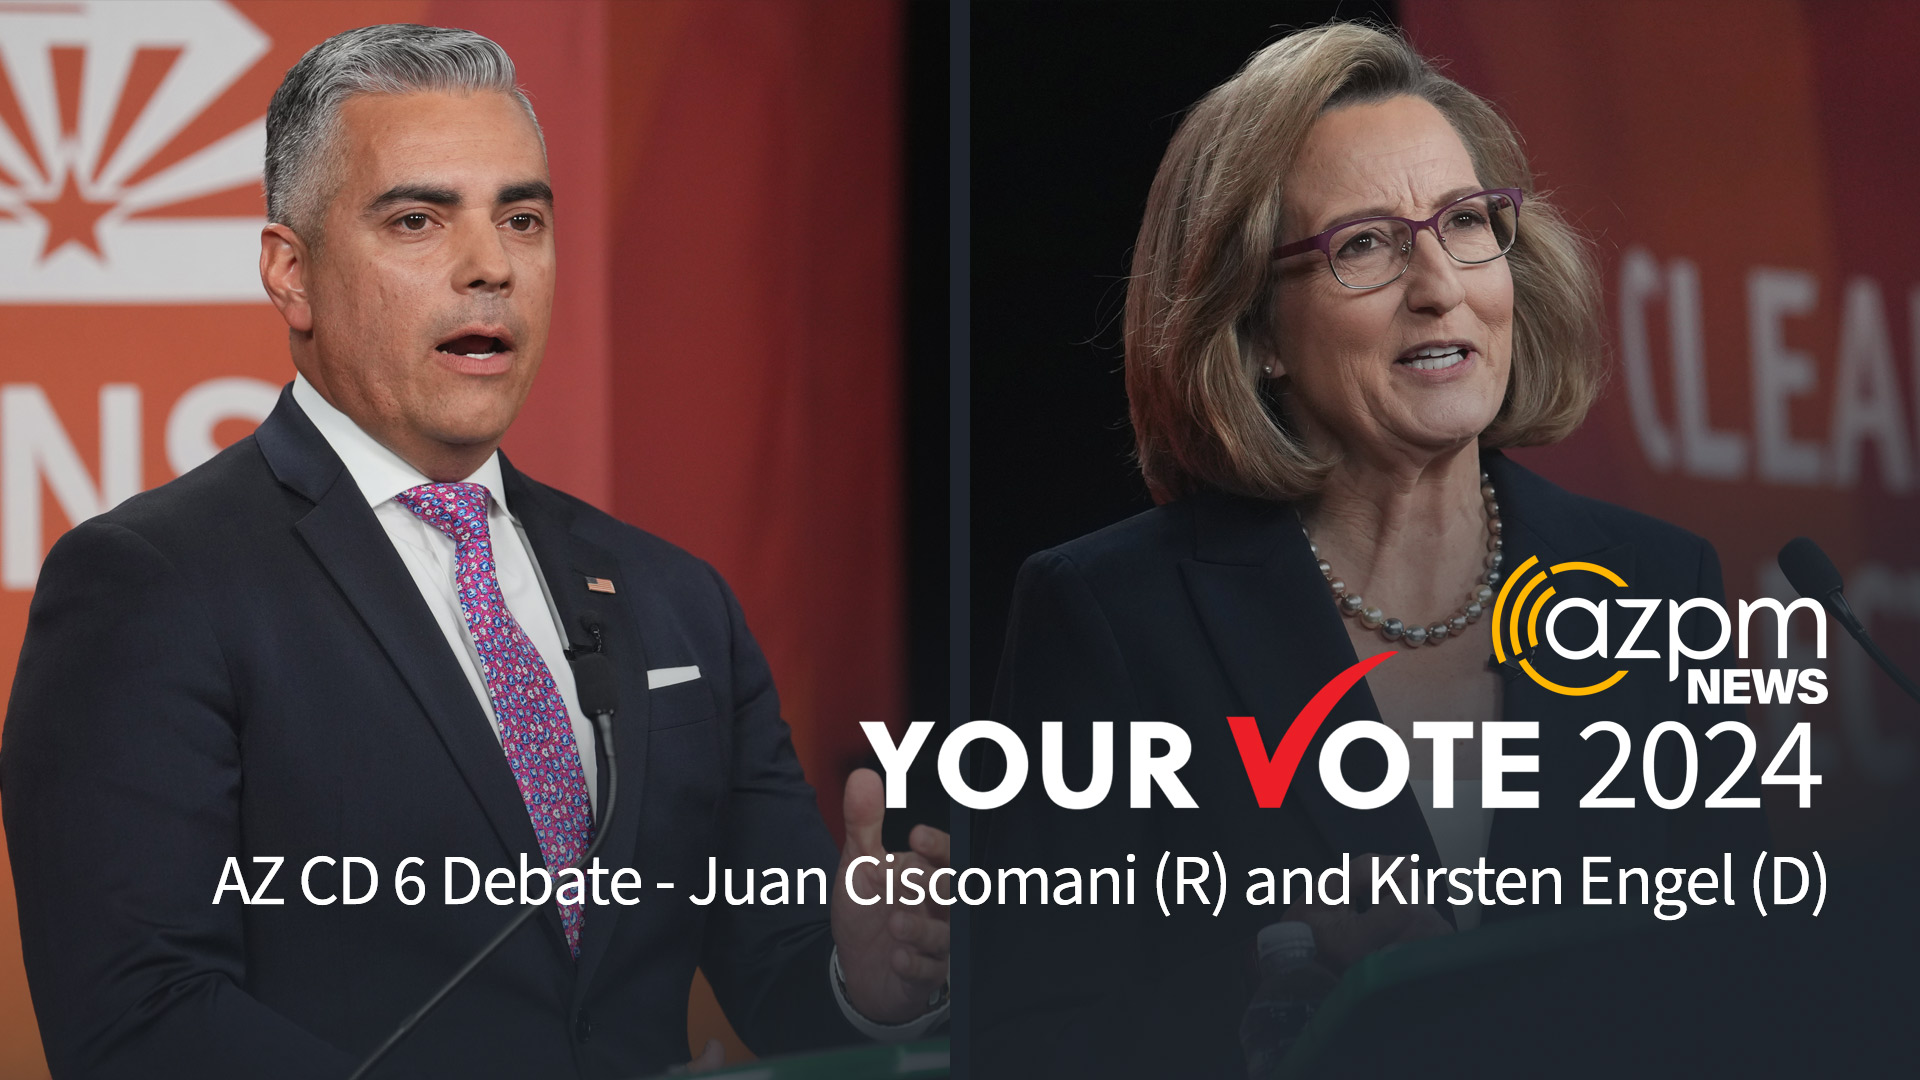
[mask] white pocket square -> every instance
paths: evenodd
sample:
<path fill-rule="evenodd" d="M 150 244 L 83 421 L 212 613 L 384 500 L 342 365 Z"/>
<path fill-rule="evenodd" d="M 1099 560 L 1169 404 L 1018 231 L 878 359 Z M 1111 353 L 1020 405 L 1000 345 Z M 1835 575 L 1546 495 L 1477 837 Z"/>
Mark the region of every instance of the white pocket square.
<path fill-rule="evenodd" d="M 678 667 L 651 669 L 647 673 L 649 691 L 694 680 L 700 678 L 700 671 L 697 665 Z"/>

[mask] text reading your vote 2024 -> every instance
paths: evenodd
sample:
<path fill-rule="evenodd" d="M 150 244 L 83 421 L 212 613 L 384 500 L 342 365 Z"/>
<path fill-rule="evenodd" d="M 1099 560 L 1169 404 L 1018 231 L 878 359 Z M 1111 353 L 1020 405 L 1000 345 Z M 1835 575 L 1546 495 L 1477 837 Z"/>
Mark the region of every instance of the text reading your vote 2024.
<path fill-rule="evenodd" d="M 1624 809 L 1636 806 L 1640 796 L 1623 777 L 1637 756 L 1643 796 L 1664 810 L 1686 806 L 1709 784 L 1702 805 L 1713 810 L 1758 808 L 1759 796 L 1732 794 L 1759 758 L 1759 742 L 1752 728 L 1738 719 L 1715 723 L 1701 736 L 1681 721 L 1663 721 L 1647 731 L 1636 749 L 1634 733 L 1616 721 L 1601 719 L 1580 731 L 1582 740 L 1613 738 L 1617 750 L 1609 768 L 1578 802 L 1582 809 Z M 1539 739 L 1539 723 L 1531 721 L 1420 721 L 1412 724 L 1412 741 L 1429 743 L 1437 808 L 1451 807 L 1457 743 L 1479 743 L 1482 808 L 1538 808 L 1539 792 L 1509 787 L 1510 780 L 1541 769 L 1538 755 L 1513 752 L 1513 745 Z M 1411 752 L 1399 732 L 1377 720 L 1354 720 L 1338 726 L 1321 742 L 1317 763 L 1321 784 L 1341 805 L 1362 810 L 1383 807 L 1397 798 L 1411 775 Z M 1030 770 L 1027 747 L 1011 728 L 996 721 L 973 721 L 951 731 L 938 752 L 938 773 L 949 798 L 971 809 L 994 809 L 1012 800 L 1024 787 Z M 1229 717 L 1226 722 L 1260 808 L 1281 807 L 1297 771 L 1334 704 L 1368 672 L 1396 654 L 1384 653 L 1352 665 L 1313 697 L 1269 753 L 1254 717 Z M 1155 787 L 1175 809 L 1198 806 L 1178 774 L 1192 754 L 1191 736 L 1183 726 L 1158 720 L 1128 723 L 1130 807 L 1150 808 Z M 1072 788 L 1064 777 L 1064 722 L 1048 721 L 1041 725 L 1041 777 L 1047 798 L 1064 809 L 1086 809 L 1104 802 L 1114 785 L 1114 722 L 1091 723 L 1091 772 L 1085 787 Z M 936 725 L 915 721 L 896 745 L 884 723 L 861 724 L 884 770 L 887 807 L 905 807 L 907 774 Z M 1810 807 L 1812 789 L 1823 781 L 1811 768 L 1810 723 L 1795 722 L 1761 774 L 1760 784 L 1796 787 L 1800 808 Z M 967 746 L 980 739 L 997 745 L 1008 764 L 1001 782 L 985 792 L 972 786 L 961 763 Z M 1367 790 L 1353 787 L 1342 772 L 1343 755 L 1358 742 L 1374 742 L 1386 756 L 1387 772 L 1379 784 Z M 1729 739 L 1740 748 L 1740 759 L 1726 775 L 1701 777 L 1701 739 Z M 1678 755 L 1678 776 L 1659 766 L 1666 755 Z"/>

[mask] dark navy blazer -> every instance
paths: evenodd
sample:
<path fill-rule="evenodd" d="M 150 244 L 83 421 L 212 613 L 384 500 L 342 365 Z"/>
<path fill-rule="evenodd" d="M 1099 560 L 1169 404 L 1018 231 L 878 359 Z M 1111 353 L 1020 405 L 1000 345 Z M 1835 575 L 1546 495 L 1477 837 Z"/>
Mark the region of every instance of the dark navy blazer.
<path fill-rule="evenodd" d="M 1379 718 L 1364 682 L 1345 695 L 1324 723 L 1279 809 L 1259 809 L 1225 718 L 1255 716 L 1269 753 L 1307 700 L 1358 659 L 1291 505 L 1205 493 L 1162 506 L 1029 559 L 1019 578 L 991 714 L 1038 749 L 1042 721 L 1064 721 L 1068 786 L 1083 787 L 1090 772 L 1089 727 L 1094 721 L 1116 721 L 1114 788 L 1102 805 L 1078 812 L 1058 809 L 1032 777 L 1020 796 L 976 825 L 974 857 L 985 868 L 1137 866 L 1137 896 L 1131 906 L 989 906 L 975 913 L 974 1060 L 984 1076 L 1245 1076 L 1236 1042 L 1254 933 L 1281 910 L 1244 905 L 1247 867 L 1330 867 L 1343 852 L 1355 857 L 1355 889 L 1365 892 L 1360 853 L 1416 854 L 1433 867 L 1436 851 L 1409 784 L 1389 805 L 1370 811 L 1351 810 L 1330 797 L 1317 775 L 1318 745 L 1341 724 Z M 1702 809 L 1703 799 L 1738 763 L 1736 738 L 1705 739 L 1712 724 L 1742 717 L 1738 706 L 1686 706 L 1683 682 L 1668 682 L 1662 662 L 1628 663 L 1629 676 L 1603 693 L 1575 698 L 1550 692 L 1507 664 L 1501 720 L 1539 722 L 1540 740 L 1507 744 L 1509 754 L 1538 754 L 1540 773 L 1509 778 L 1508 788 L 1541 792 L 1539 810 L 1497 810 L 1488 844 L 1491 867 L 1559 868 L 1568 902 L 1577 905 L 1582 855 L 1610 855 L 1618 866 L 1720 865 L 1719 853 L 1763 848 L 1764 820 L 1759 811 Z M 1644 515 L 1571 494 L 1495 452 L 1483 456 L 1503 508 L 1506 568 L 1586 559 L 1615 571 L 1638 597 L 1723 597 L 1719 560 L 1706 540 Z M 1175 810 L 1156 792 L 1152 811 L 1128 810 L 1128 724 L 1141 719 L 1177 723 L 1189 732 L 1193 757 L 1178 775 L 1199 806 Z M 1689 725 L 1700 751 L 1699 787 L 1685 810 L 1659 811 L 1641 791 L 1640 749 L 1653 725 L 1672 718 Z M 1154 893 L 1155 864 L 1162 852 L 1223 858 L 1230 895 L 1220 917 L 1191 903 L 1164 919 Z M 1633 734 L 1633 756 L 1606 795 L 1639 794 L 1633 810 L 1578 810 L 1578 802 L 1615 761 L 1617 740 L 1578 734 L 1600 718 L 1617 721 Z M 1359 790 L 1374 788 L 1385 774 L 1385 754 L 1364 740 L 1347 750 L 1344 775 Z M 1560 574 L 1554 585 L 1598 600 L 1616 588 L 1594 574 Z M 1662 757 L 1663 792 L 1680 790 L 1678 750 Z M 1490 649 L 1485 619 L 1449 648 Z M 1638 644 L 1664 651 L 1667 619 L 1663 611 Z M 1690 643 L 1713 640 L 1691 615 L 1682 630 Z M 1749 770 L 1736 794 L 1756 795 L 1758 767 Z M 1526 909 L 1492 907 L 1482 917 L 1491 923 Z"/>
<path fill-rule="evenodd" d="M 73 528 L 54 545 L 41 572 L 0 744 L 0 784 L 32 999 L 54 1077 L 340 1078 L 515 913 L 486 902 L 443 904 L 442 860 L 461 855 L 484 869 L 542 861 L 529 816 L 482 708 L 400 557 L 346 469 L 286 392 L 257 432 L 186 475 Z M 692 906 L 713 855 L 725 866 L 836 867 L 837 854 L 790 743 L 768 668 L 725 581 L 697 558 L 502 464 L 506 488 L 567 630 L 580 640 L 578 613 L 597 610 L 618 675 L 619 796 L 602 864 L 635 867 L 647 883 L 639 906 L 588 907 L 578 963 L 569 956 L 553 905 L 509 941 L 390 1058 L 378 1076 L 618 1077 L 652 1073 L 687 1058 L 686 1003 L 697 964 L 747 1044 L 765 1052 L 855 1040 L 829 991 L 826 906 Z M 320 855 L 369 858 L 381 874 L 378 898 L 361 906 L 315 906 L 300 897 L 299 867 Z M 239 856 L 258 885 L 263 855 L 287 860 L 269 890 L 283 906 L 212 904 L 228 856 Z M 396 899 L 395 874 L 409 855 L 428 892 L 416 907 Z M 649 691 L 648 669 L 693 665 L 701 678 Z M 335 891 L 338 871 L 322 866 L 315 894 Z M 616 595 L 586 592 L 588 576 L 612 580 Z"/>

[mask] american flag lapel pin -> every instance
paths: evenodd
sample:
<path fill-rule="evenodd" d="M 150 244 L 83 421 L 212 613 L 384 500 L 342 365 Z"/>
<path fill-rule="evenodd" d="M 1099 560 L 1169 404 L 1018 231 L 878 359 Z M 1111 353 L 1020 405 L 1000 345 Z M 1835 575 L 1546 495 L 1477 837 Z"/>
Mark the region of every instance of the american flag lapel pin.
<path fill-rule="evenodd" d="M 612 580 L 596 577 L 586 577 L 586 584 L 589 591 L 608 594 L 615 594 L 616 590 Z"/>

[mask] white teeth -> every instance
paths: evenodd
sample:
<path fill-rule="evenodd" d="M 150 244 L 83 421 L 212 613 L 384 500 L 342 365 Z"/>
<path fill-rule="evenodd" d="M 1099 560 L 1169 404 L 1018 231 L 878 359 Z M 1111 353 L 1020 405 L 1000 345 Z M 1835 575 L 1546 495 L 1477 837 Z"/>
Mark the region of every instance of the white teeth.
<path fill-rule="evenodd" d="M 1463 361 L 1466 357 L 1466 351 L 1458 346 L 1444 350 L 1422 350 L 1411 357 L 1402 361 L 1406 366 L 1425 371 L 1434 371 L 1447 369 Z"/>
<path fill-rule="evenodd" d="M 487 359 L 497 354 L 492 351 L 483 353 L 464 353 L 460 355 L 473 359 Z"/>

